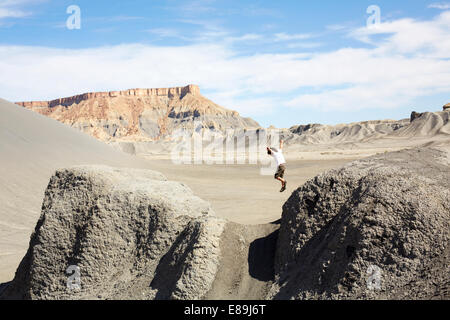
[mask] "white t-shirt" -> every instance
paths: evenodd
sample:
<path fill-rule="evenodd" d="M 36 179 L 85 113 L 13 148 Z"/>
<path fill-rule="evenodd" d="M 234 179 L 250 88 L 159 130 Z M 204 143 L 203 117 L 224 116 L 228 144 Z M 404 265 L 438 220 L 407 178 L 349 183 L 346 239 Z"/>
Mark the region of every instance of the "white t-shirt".
<path fill-rule="evenodd" d="M 275 158 L 277 165 L 278 166 L 286 163 L 285 159 L 282 153 L 282 150 L 280 150 L 277 152 L 275 152 L 272 148 L 271 150 L 272 154 L 271 155 Z"/>

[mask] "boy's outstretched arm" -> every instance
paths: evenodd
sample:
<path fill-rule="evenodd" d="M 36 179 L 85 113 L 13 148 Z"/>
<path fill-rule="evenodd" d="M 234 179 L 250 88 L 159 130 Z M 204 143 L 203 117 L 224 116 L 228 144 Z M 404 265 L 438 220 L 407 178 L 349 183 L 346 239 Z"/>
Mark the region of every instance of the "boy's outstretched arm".
<path fill-rule="evenodd" d="M 283 141 L 281 138 L 280 142 L 280 146 L 279 144 L 280 150 L 283 149 Z"/>

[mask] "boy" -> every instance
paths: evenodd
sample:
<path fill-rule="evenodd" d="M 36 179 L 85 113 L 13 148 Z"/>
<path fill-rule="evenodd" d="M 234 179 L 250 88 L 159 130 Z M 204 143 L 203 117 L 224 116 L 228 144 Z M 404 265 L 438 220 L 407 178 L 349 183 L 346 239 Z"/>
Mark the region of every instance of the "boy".
<path fill-rule="evenodd" d="M 285 192 L 286 188 L 287 181 L 283 178 L 286 167 L 285 166 L 286 162 L 284 157 L 282 153 L 283 144 L 283 140 L 280 140 L 280 151 L 275 148 L 273 148 L 267 147 L 267 153 L 273 157 L 274 157 L 277 164 L 277 170 L 274 176 L 274 178 L 282 183 L 282 187 L 280 191 L 281 192 Z"/>

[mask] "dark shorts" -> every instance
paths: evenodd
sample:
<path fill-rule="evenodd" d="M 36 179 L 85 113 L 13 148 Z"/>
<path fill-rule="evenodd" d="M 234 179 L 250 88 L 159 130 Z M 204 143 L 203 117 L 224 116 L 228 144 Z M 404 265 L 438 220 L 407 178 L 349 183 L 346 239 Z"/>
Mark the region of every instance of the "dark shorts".
<path fill-rule="evenodd" d="M 285 170 L 286 168 L 284 164 L 280 164 L 282 165 L 279 165 L 276 172 L 274 176 L 275 179 L 279 178 L 283 178 L 284 176 Z"/>

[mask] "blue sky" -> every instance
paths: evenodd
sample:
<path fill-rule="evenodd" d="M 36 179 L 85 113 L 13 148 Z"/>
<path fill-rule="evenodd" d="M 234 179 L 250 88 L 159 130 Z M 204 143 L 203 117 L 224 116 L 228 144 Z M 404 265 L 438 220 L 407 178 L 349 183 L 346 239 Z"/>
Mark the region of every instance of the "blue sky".
<path fill-rule="evenodd" d="M 450 2 L 416 1 L 237 1 L 201 0 L 183 1 L 165 0 L 143 1 L 86 1 L 0 0 L 0 97 L 13 101 L 24 100 L 44 100 L 91 91 L 103 91 L 142 87 L 180 86 L 190 83 L 199 84 L 203 94 L 215 102 L 253 118 L 265 126 L 288 127 L 295 124 L 314 123 L 337 123 L 389 118 L 408 118 L 411 111 L 437 111 L 450 100 Z M 71 5 L 77 5 L 81 11 L 81 29 L 68 30 L 66 22 L 70 15 L 65 10 Z M 380 24 L 367 26 L 369 5 L 380 7 Z"/>

